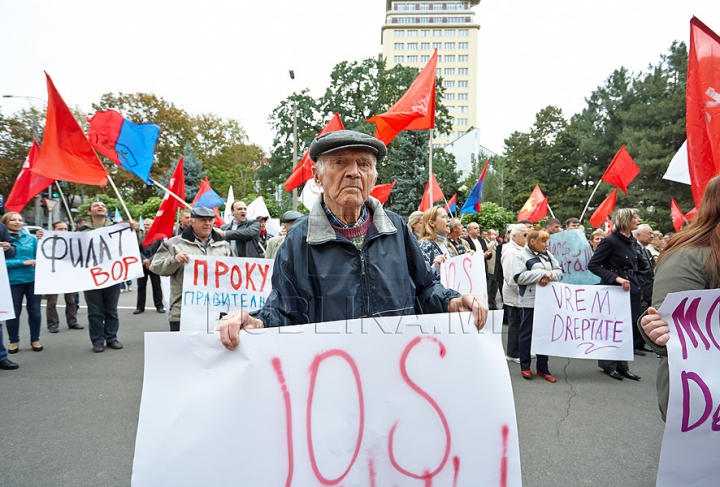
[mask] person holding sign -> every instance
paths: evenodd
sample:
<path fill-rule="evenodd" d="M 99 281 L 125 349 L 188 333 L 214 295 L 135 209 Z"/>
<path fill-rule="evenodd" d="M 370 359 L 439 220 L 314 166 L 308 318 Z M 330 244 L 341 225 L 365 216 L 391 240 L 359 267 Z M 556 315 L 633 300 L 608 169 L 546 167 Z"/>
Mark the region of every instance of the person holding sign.
<path fill-rule="evenodd" d="M 477 294 L 463 294 L 444 288 L 426 263 L 415 237 L 399 215 L 384 210 L 381 203 L 368 195 L 377 178 L 376 164 L 388 153 L 385 145 L 378 139 L 359 132 L 343 130 L 324 134 L 315 138 L 309 149 L 309 157 L 317 163 L 313 170 L 315 182 L 325 190 L 316 201 L 310 213 L 293 224 L 276 258 L 272 279 L 272 291 L 263 308 L 250 315 L 245 311 L 228 314 L 217 325 L 221 340 L 226 348 L 232 350 L 239 344 L 239 331 L 244 328 L 259 328 L 371 317 L 466 311 L 473 311 L 475 324 L 480 330 L 487 320 L 488 308 Z M 423 217 L 427 227 L 447 234 L 447 216 L 442 208 L 435 207 Z"/>
<path fill-rule="evenodd" d="M 534 313 L 536 285 L 545 286 L 551 281 L 562 281 L 563 273 L 558 262 L 547 250 L 550 235 L 542 230 L 532 230 L 527 236 L 527 245 L 515 255 L 512 266 L 512 273 L 513 279 L 518 286 L 518 297 L 517 301 L 520 315 L 520 328 L 518 338 L 518 352 L 519 352 L 522 377 L 529 380 L 533 375 L 530 369 L 531 361 L 531 348 Z M 537 354 L 536 373 L 549 382 L 555 383 L 556 379 L 550 372 L 548 366 L 548 355 Z"/>
<path fill-rule="evenodd" d="M 51 333 L 58 333 L 60 320 L 57 311 L 57 306 L 58 294 L 47 294 L 47 303 L 46 314 L 48 331 Z M 77 306 L 75 301 L 76 293 L 64 293 L 65 306 L 66 304 L 65 313 L 68 328 L 81 330 L 85 328 L 77 322 Z M 52 223 L 52 230 L 67 232 L 68 228 L 67 224 L 62 221 Z"/>

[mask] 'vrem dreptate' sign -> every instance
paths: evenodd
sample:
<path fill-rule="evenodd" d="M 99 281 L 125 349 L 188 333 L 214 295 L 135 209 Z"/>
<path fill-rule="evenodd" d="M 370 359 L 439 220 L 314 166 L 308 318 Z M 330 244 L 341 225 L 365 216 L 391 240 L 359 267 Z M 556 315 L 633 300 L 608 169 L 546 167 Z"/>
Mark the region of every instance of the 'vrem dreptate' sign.
<path fill-rule="evenodd" d="M 593 253 L 592 248 L 585 236 L 584 232 L 578 229 L 555 233 L 549 237 L 548 244 L 548 251 L 555 257 L 562 269 L 564 274 L 563 281 L 568 284 L 596 284 L 600 283 L 600 277 L 594 274 L 588 270 L 588 265 Z"/>
<path fill-rule="evenodd" d="M 573 285 L 552 281 L 545 286 L 537 285 L 536 290 L 532 342 L 532 353 L 573 358 L 612 360 L 633 360 L 633 339 L 630 300 L 630 293 L 623 291 L 620 286 Z"/>
<path fill-rule="evenodd" d="M 487 284 L 483 252 L 471 254 L 465 254 L 447 259 L 440 267 L 440 276 L 441 282 L 446 288 L 456 290 L 462 294 L 473 293 L 482 297 L 487 304 Z"/>
<path fill-rule="evenodd" d="M 129 224 L 125 223 L 100 228 L 87 232 L 58 232 L 45 230 L 38 244 L 36 263 L 35 290 L 37 294 L 62 294 L 72 292 L 105 288 L 143 275 L 143 271 L 136 233 Z"/>
<path fill-rule="evenodd" d="M 501 342 L 490 334 L 478 334 L 468 313 L 379 318 L 241 331 L 239 347 L 230 352 L 221 345 L 218 335 L 201 332 L 145 333 L 145 369 L 132 476 L 132 486 L 308 486 L 335 485 L 347 487 L 397 486 L 512 487 L 521 485 L 520 459 L 512 389 Z"/>
<path fill-rule="evenodd" d="M 669 324 L 670 336 L 667 346 L 669 361 L 669 402 L 658 471 L 657 487 L 688 485 L 699 487 L 714 487 L 720 485 L 720 378 L 720 290 L 715 289 L 668 294 L 659 311 L 664 320 Z"/>
<path fill-rule="evenodd" d="M 239 310 L 253 311 L 262 308 L 272 288 L 271 279 L 275 260 L 268 259 L 209 256 L 190 256 L 190 262 L 185 265 L 184 274 L 180 331 L 213 331 L 221 314 Z"/>

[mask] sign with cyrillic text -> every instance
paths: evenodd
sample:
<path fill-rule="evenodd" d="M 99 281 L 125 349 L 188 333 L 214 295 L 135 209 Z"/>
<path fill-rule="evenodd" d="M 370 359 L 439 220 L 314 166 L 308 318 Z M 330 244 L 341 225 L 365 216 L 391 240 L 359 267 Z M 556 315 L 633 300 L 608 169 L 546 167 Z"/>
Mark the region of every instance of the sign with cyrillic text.
<path fill-rule="evenodd" d="M 441 282 L 446 288 L 455 290 L 463 294 L 470 293 L 474 293 L 482 297 L 487 304 L 487 280 L 485 270 L 484 258 L 482 252 L 477 252 L 471 255 L 467 254 L 461 255 L 447 259 L 440 267 L 440 276 Z"/>
<path fill-rule="evenodd" d="M 552 281 L 545 286 L 536 285 L 536 290 L 531 353 L 573 358 L 608 360 L 633 360 L 633 338 L 630 299 L 630 293 L 625 291 L 619 286 L 574 285 Z"/>
<path fill-rule="evenodd" d="M 44 230 L 43 235 L 37 245 L 35 289 L 36 294 L 62 294 L 80 291 L 105 288 L 143 275 L 143 270 L 136 233 L 127 222 L 100 228 L 86 232 L 59 232 Z"/>
<path fill-rule="evenodd" d="M 15 318 L 15 315 L 10 288 L 5 258 L 5 253 L 3 249 L 0 249 L 0 321 L 10 320 Z"/>
<path fill-rule="evenodd" d="M 659 311 L 662 317 L 669 324 L 670 338 L 667 344 L 669 363 L 669 401 L 658 471 L 657 487 L 672 487 L 682 485 L 698 487 L 714 487 L 720 484 L 720 400 L 720 289 L 669 293 Z"/>
<path fill-rule="evenodd" d="M 222 256 L 190 256 L 190 262 L 185 265 L 184 274 L 180 331 L 213 331 L 221 314 L 239 310 L 253 311 L 262 308 L 271 290 L 271 278 L 275 260 L 268 259 L 228 257 Z"/>
<path fill-rule="evenodd" d="M 229 352 L 221 344 L 217 333 L 145 333 L 145 370 L 132 477 L 132 486 L 276 486 L 341 485 L 345 487 L 392 486 L 402 487 L 433 486 L 474 487 L 480 485 L 521 486 L 519 450 L 512 389 L 501 343 L 492 336 L 477 333 L 469 313 L 379 318 L 241 331 L 239 347 Z"/>
<path fill-rule="evenodd" d="M 588 265 L 593 253 L 592 248 L 585 236 L 584 232 L 578 229 L 555 233 L 549 237 L 548 244 L 548 251 L 555 257 L 562 269 L 564 274 L 563 282 L 567 284 L 597 284 L 601 281 L 600 277 L 594 274 L 588 270 Z"/>

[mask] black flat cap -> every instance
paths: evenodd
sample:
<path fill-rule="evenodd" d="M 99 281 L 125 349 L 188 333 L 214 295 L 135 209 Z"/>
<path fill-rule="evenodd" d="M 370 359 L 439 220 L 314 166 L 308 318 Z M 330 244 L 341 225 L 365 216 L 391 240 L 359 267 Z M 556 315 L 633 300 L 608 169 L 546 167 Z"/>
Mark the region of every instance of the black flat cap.
<path fill-rule="evenodd" d="M 286 223 L 293 222 L 304 215 L 301 212 L 297 211 L 292 211 L 292 210 L 284 213 L 281 220 L 282 223 Z"/>
<path fill-rule="evenodd" d="M 347 148 L 363 148 L 371 151 L 377 156 L 377 162 L 380 162 L 387 154 L 387 148 L 383 142 L 372 136 L 360 132 L 348 130 L 342 130 L 324 134 L 315 138 L 312 143 L 309 150 L 309 157 L 316 163 L 320 155 L 337 150 Z"/>
<path fill-rule="evenodd" d="M 196 218 L 194 217 L 207 218 L 215 218 L 215 213 L 210 209 L 206 207 L 200 206 L 196 206 L 191 211 L 191 217 Z"/>

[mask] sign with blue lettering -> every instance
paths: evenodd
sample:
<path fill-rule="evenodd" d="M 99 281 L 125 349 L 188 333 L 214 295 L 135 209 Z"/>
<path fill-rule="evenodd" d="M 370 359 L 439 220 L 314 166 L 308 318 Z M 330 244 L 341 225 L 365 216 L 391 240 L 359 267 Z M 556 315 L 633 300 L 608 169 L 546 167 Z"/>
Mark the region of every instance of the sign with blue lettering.
<path fill-rule="evenodd" d="M 557 233 L 550 236 L 548 243 L 548 251 L 556 258 L 562 269 L 564 274 L 562 283 L 569 284 L 600 284 L 600 277 L 587 270 L 587 267 L 593 253 L 592 248 L 586 238 L 582 230 L 576 229 Z"/>

